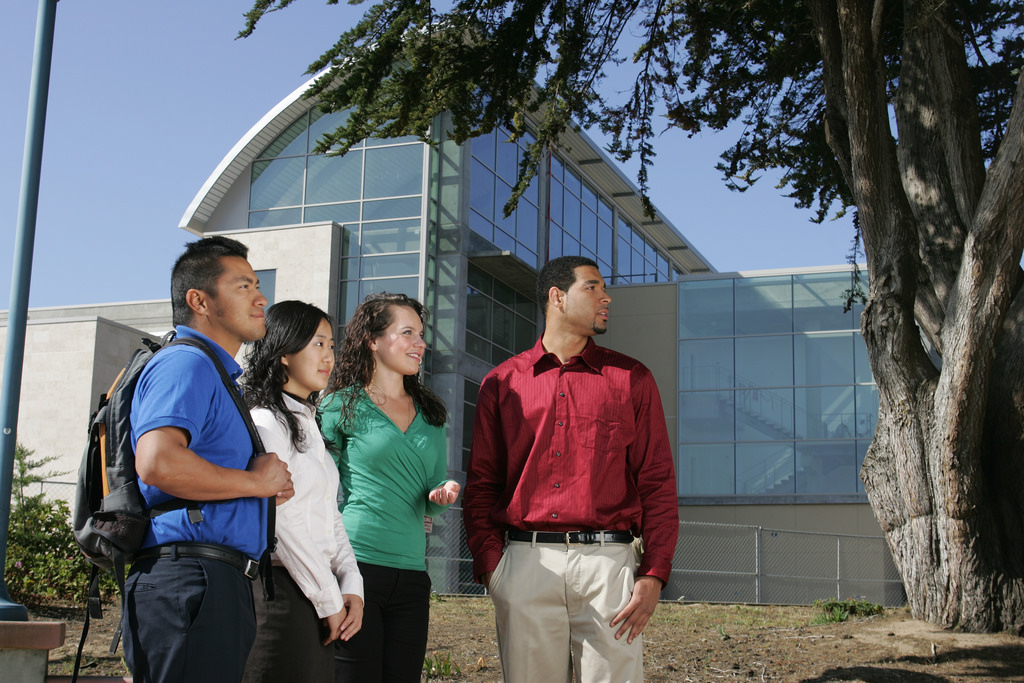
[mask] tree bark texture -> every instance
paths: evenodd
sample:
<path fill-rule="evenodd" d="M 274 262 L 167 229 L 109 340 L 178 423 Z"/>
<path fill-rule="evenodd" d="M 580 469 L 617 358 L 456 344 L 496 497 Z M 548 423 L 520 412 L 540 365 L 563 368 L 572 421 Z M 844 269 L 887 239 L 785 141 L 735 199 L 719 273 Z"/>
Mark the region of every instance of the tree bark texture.
<path fill-rule="evenodd" d="M 985 168 L 964 39 L 950 3 L 939 0 L 911 0 L 900 3 L 814 0 L 809 5 L 822 55 L 829 142 L 840 162 L 857 204 L 868 266 L 869 298 L 860 324 L 880 396 L 878 427 L 861 472 L 868 496 L 904 580 L 913 616 L 939 625 L 973 631 L 1024 630 L 1024 299 L 1020 264 L 1024 234 L 1024 83 L 1018 80 L 1014 109 L 995 159 Z M 883 63 L 879 29 L 895 12 L 904 24 L 894 105 L 886 95 L 894 65 Z"/>

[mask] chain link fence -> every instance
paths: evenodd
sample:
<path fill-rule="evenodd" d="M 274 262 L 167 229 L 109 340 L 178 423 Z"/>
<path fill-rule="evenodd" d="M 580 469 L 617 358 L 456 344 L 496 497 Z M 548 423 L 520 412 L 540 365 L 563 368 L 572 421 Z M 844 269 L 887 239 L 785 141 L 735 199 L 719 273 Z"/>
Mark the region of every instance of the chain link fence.
<path fill-rule="evenodd" d="M 762 527 L 685 521 L 681 523 L 670 581 L 662 593 L 662 599 L 701 602 L 768 604 L 810 604 L 819 599 L 860 599 L 890 607 L 907 604 L 902 582 L 883 538 L 767 529 Z M 460 508 L 452 508 L 434 521 L 427 545 L 428 570 L 435 592 L 454 594 L 483 594 L 483 587 L 474 582 Z"/>
<path fill-rule="evenodd" d="M 903 584 L 883 538 L 780 530 L 753 526 L 682 521 L 669 583 L 662 592 L 662 599 L 708 602 L 764 604 L 810 604 L 819 599 L 860 599 L 890 607 L 907 604 Z M 427 563 L 434 591 L 446 594 L 484 594 L 484 588 L 473 581 L 472 564 L 467 546 L 461 508 L 451 508 L 434 520 L 427 544 Z M 74 498 L 74 485 L 46 481 L 39 489 L 51 497 Z"/>

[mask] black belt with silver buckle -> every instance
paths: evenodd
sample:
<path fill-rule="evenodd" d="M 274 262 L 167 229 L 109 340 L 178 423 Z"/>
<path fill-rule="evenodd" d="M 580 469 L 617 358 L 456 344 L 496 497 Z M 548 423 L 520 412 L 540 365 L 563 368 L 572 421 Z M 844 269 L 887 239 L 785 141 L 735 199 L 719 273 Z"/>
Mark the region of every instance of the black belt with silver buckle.
<path fill-rule="evenodd" d="M 560 532 L 536 532 L 516 530 L 508 530 L 508 540 L 542 543 L 556 543 L 569 545 L 574 544 L 590 544 L 613 543 L 627 544 L 633 542 L 634 537 L 630 531 L 582 531 Z"/>
<path fill-rule="evenodd" d="M 223 546 L 195 543 L 171 543 L 144 549 L 135 555 L 135 561 L 154 558 L 196 557 L 216 560 L 229 564 L 242 572 L 244 576 L 250 580 L 255 580 L 258 575 L 259 563 L 240 552 Z"/>

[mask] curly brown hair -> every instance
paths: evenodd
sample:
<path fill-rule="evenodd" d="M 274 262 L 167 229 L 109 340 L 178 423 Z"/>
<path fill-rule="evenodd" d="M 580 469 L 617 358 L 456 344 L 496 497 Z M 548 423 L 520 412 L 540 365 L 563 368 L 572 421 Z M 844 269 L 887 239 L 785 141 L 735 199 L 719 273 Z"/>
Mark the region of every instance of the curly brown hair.
<path fill-rule="evenodd" d="M 342 421 L 346 421 L 354 415 L 354 407 L 362 393 L 351 388 L 363 389 L 371 383 L 375 364 L 369 342 L 382 336 L 393 320 L 393 309 L 402 306 L 411 308 L 425 325 L 427 316 L 426 308 L 418 301 L 404 294 L 383 292 L 368 295 L 355 311 L 345 327 L 344 333 L 345 337 L 326 391 L 327 396 L 338 392 L 343 399 L 341 406 Z M 441 398 L 422 382 L 420 373 L 403 377 L 404 387 L 427 422 L 434 426 L 441 426 L 447 421 L 447 409 Z"/>

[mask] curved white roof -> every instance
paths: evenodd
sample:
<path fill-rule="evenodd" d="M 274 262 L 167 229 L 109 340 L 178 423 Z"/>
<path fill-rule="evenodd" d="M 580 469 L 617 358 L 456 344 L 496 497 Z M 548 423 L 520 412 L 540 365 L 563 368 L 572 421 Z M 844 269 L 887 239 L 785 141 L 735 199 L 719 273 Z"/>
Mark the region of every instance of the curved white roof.
<path fill-rule="evenodd" d="M 234 146 L 221 161 L 193 199 L 179 223 L 179 227 L 195 233 L 204 233 L 206 224 L 218 204 L 240 175 L 265 148 L 301 114 L 313 106 L 315 99 L 304 99 L 303 95 L 315 80 L 311 78 L 283 99 L 256 123 Z"/>

